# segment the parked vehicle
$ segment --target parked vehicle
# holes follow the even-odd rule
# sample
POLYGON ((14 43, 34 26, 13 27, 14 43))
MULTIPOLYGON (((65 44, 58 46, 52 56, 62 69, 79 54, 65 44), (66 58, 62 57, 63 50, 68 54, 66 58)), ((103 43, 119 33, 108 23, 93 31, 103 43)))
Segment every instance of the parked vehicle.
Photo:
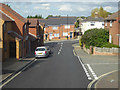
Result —
POLYGON ((50 48, 48 47, 50 46, 40 46, 42 47, 37 47, 35 50, 35 56, 36 58, 43 57, 48 57, 51 52, 50 48))

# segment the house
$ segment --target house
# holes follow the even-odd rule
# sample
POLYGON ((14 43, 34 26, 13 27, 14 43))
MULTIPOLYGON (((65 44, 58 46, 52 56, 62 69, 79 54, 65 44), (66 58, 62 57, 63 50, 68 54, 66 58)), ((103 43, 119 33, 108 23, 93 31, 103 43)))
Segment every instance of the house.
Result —
POLYGON ((74 28, 74 24, 77 18, 75 17, 55 17, 57 18, 51 17, 53 18, 45 19, 41 19, 38 21, 45 23, 44 35, 44 39, 47 40, 53 40, 53 39, 57 40, 62 39, 66 39, 67 35, 69 38, 69 39, 73 39, 75 37, 75 33, 76 33, 74 28))
POLYGON ((4 61, 5 59, 17 57, 15 58, 19 59, 19 57, 23 56, 21 54, 23 53, 21 52, 22 46, 21 48, 22 43, 21 41, 23 38, 20 33, 19 29, 17 27, 14 19, 10 17, 6 14, 0 11, 0 16, 3 18, 0 18, 1 23, 2 22, 0 26, 1 27, 0 34, 1 37, 0 38, 1 39, 0 43, 1 53, 2 51, 1 57, 2 57, 0 61, 4 61))
POLYGON ((104 18, 100 17, 94 17, 96 18, 92 17, 88 17, 88 18, 81 21, 80 23, 81 33, 84 34, 85 32, 86 31, 90 29, 96 28, 101 29, 99 28, 104 28, 104 18))
POLYGON ((29 36, 31 41, 30 45, 31 47, 31 51, 36 50, 34 49, 38 46, 40 46, 44 45, 44 23, 38 22, 40 21, 36 18, 29 18, 27 19, 31 24, 29 26, 29 36))
POLYGON ((109 43, 114 43, 112 44, 119 45, 120 47, 120 11, 119 11, 117 12, 116 12, 106 18, 105 17, 104 23, 105 21, 105 29, 108 29, 109 31, 109 43))
POLYGON ((16 12, 13 10, 8 6, 2 3, 0 3, 0 7, 1 19, 2 22, 1 27, 1 43, 0 43, 2 47, 1 47, 3 52, 2 54, 4 58, 5 59, 1 59, 4 60, 10 58, 15 58, 20 59, 18 58, 24 57, 29 53, 29 49, 28 45, 29 47, 28 30, 29 23, 27 20, 27 23, 25 18, 24 18, 16 12))

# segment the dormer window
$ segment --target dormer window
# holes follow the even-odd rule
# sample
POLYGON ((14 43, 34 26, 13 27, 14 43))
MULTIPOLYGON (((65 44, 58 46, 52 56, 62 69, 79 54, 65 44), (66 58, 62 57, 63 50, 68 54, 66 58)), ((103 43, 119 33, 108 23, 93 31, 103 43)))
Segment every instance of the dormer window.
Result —
POLYGON ((112 21, 110 21, 110 27, 112 27, 112 21))
POLYGON ((70 29, 70 25, 65 25, 65 29, 70 29))
POLYGON ((95 22, 91 22, 91 26, 94 26, 95 24, 95 22))
POLYGON ((103 21, 102 26, 104 26, 104 22, 103 21))
POLYGON ((57 26, 53 26, 53 30, 57 30, 59 28, 57 26))

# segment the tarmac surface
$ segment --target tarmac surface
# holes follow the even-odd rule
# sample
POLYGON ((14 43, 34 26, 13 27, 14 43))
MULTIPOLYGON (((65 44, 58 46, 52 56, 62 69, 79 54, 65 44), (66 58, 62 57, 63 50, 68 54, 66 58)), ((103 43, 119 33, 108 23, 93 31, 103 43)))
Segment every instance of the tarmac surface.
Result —
POLYGON ((117 88, 119 87, 118 70, 118 56, 102 56, 96 55, 96 56, 88 54, 81 49, 78 43, 78 40, 67 40, 69 41, 64 40, 62 41, 50 41, 45 43, 45 45, 50 46, 52 53, 48 58, 42 58, 35 60, 34 56, 34 52, 30 54, 28 58, 19 60, 12 59, 3 63, 2 64, 2 72, 0 76, 0 78, 1 76, 3 81, 5 80, 17 71, 19 72, 19 70, 32 62, 32 64, 25 69, 4 85, 3 88, 87 88, 91 89, 92 87, 97 88, 117 88), (88 79, 88 75, 91 79, 91 80, 88 79), (87 70, 87 75, 86 73, 87 70), (86 68, 86 72, 85 70, 86 68))
POLYGON ((23 72, 19 74, 19 73, 11 80, 2 87, 5 88, 87 88, 87 87, 90 82, 90 80, 88 80, 83 68, 77 57, 73 55, 73 49, 72 44, 73 44, 79 41, 63 41, 59 42, 52 42, 45 45, 49 45, 52 51, 52 54, 47 58, 42 58, 38 59, 32 64, 29 67, 22 71, 23 72))

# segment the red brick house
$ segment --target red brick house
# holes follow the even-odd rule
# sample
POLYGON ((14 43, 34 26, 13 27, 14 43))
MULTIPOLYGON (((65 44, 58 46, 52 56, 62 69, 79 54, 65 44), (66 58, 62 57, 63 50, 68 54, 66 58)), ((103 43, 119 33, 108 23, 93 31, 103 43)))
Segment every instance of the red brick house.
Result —
POLYGON ((108 29, 109 31, 109 43, 114 43, 112 44, 119 45, 120 47, 120 11, 119 11, 115 13, 114 13, 106 18, 105 19, 104 24, 105 22, 105 29, 108 29))
POLYGON ((31 50, 36 50, 34 49, 38 46, 40 46, 44 45, 44 23, 38 22, 40 21, 36 18, 37 19, 33 18, 29 18, 27 19, 30 23, 29 28, 29 34, 30 38, 33 37, 31 40, 31 45, 29 46, 33 46, 31 48, 31 50), (33 40, 33 38, 34 38, 34 39, 33 40))
POLYGON ((8 30, 10 31, 8 33, 12 35, 16 35, 14 34, 16 33, 21 36, 22 36, 23 40, 22 38, 20 41, 22 44, 21 49, 22 47, 21 51, 22 49, 22 57, 25 57, 29 52, 29 46, 28 48, 29 44, 29 41, 28 36, 29 38, 28 33, 28 31, 29 27, 28 29, 29 23, 29 22, 25 20, 27 19, 24 18, 16 12, 13 10, 8 6, 2 3, 0 3, 0 11, 5 14, 9 17, 13 19, 14 19, 14 25, 10 26, 12 27, 12 30, 8 30), (14 31, 14 33, 11 31, 16 30, 18 31, 14 31))
POLYGON ((75 23, 77 18, 75 17, 58 17, 52 18, 54 17, 46 19, 41 19, 38 21, 45 23, 44 38, 45 40, 49 40, 49 39, 51 40, 56 39, 54 40, 64 39, 68 39, 66 38, 68 35, 69 39, 73 39, 75 37, 75 33, 74 24, 75 23))

